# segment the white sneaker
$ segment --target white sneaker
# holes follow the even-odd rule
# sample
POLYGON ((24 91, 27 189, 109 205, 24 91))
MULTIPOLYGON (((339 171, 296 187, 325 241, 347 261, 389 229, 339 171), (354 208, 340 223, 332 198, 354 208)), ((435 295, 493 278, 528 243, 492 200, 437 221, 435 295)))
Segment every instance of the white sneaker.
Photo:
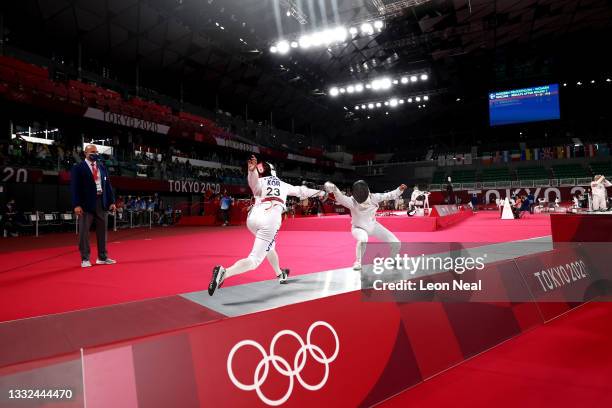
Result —
POLYGON ((288 269, 282 269, 280 275, 277 275, 277 277, 279 281, 280 284, 286 284, 290 273, 290 270, 288 269))
POLYGON ((110 258, 107 258, 104 260, 97 259, 96 262, 97 265, 109 265, 118 263, 114 260, 110 258))
POLYGON ((91 267, 92 265, 90 261, 88 260, 82 260, 81 265, 82 269, 83 268, 91 267))
POLYGON ((357 271, 362 269, 362 267, 361 263, 362 262, 356 261, 353 266, 353 270, 356 270, 357 271))

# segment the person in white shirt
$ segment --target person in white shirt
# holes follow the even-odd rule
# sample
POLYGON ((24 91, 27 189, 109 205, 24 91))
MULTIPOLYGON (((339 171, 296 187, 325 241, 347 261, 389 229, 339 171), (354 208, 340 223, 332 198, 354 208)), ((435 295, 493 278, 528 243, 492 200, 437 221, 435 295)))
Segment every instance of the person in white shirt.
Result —
POLYGON ((607 210, 607 194, 606 187, 612 186, 612 184, 602 175, 595 175, 591 183, 592 195, 592 207, 593 211, 603 211, 607 210))
POLYGON ((277 177, 273 166, 269 163, 263 162, 259 163, 254 155, 248 161, 248 183, 256 200, 247 217, 247 228, 256 237, 250 254, 245 258, 239 260, 228 268, 218 265, 214 267, 208 290, 209 295, 212 296, 217 288, 221 287, 225 279, 255 269, 267 258, 281 284, 287 283, 287 278, 290 270, 280 268, 278 255, 275 249, 276 237, 282 222, 282 215, 286 208, 287 196, 295 196, 301 199, 317 196, 323 197, 325 193, 320 190, 311 189, 304 186, 294 186, 282 181, 277 177))
POLYGON ((353 184, 353 193, 352 197, 348 197, 341 192, 332 182, 325 182, 325 190, 329 193, 333 193, 336 202, 350 210, 352 221, 351 233, 357 242, 356 249, 356 259, 352 269, 357 270, 361 270, 362 264, 362 258, 365 247, 370 235, 375 237, 384 242, 391 243, 392 251, 391 257, 394 257, 399 251, 401 244, 397 237, 383 226, 377 222, 375 216, 381 202, 387 200, 393 200, 399 198, 407 187, 405 184, 401 184, 398 188, 393 191, 385 193, 370 193, 367 183, 360 179, 353 184))

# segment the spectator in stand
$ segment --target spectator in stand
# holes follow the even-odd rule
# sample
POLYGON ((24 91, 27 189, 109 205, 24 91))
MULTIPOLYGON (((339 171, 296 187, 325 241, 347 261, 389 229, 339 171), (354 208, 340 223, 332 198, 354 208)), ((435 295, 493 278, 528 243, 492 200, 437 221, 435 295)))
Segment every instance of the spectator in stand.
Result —
POLYGON ((220 209, 222 213, 223 219, 223 226, 228 226, 230 221, 230 214, 231 208, 233 201, 233 199, 228 195, 227 190, 224 190, 223 194, 220 200, 220 209))
POLYGON ((106 248, 107 226, 107 210, 116 211, 114 195, 107 172, 104 166, 98 163, 99 155, 96 146, 88 145, 85 149, 85 159, 82 163, 74 165, 71 172, 71 184, 72 202, 75 213, 79 218, 79 249, 81 256, 81 267, 91 267, 90 256, 89 231, 92 223, 96 220, 96 232, 98 248, 98 256, 96 264, 105 265, 117 263, 112 259, 108 257, 106 248))

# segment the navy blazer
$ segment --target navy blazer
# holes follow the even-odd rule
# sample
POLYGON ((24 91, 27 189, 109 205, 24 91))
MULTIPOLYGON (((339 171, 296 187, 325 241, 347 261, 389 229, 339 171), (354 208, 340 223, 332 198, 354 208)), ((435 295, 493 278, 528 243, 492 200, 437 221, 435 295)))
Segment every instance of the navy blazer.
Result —
MULTIPOLYGON (((71 182, 70 184, 73 208, 79 206, 86 212, 95 213, 96 209, 97 191, 95 182, 87 160, 83 160, 82 162, 74 165, 71 170, 71 182)), ((103 209, 108 210, 111 204, 115 202, 114 192, 110 183, 108 172, 102 163, 98 162, 97 165, 100 173, 102 189, 103 209)))

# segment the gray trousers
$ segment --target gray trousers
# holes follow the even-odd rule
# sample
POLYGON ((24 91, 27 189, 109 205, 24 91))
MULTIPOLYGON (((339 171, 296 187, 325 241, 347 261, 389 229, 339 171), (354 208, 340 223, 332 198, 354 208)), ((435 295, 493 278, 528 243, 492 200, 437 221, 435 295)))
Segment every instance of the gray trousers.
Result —
POLYGON ((96 225, 96 233, 98 253, 98 259, 103 260, 107 258, 106 244, 107 238, 107 213, 103 209, 101 196, 100 195, 96 201, 96 210, 94 214, 86 211, 79 217, 79 249, 82 260, 89 260, 90 256, 89 230, 95 219, 96 225))

